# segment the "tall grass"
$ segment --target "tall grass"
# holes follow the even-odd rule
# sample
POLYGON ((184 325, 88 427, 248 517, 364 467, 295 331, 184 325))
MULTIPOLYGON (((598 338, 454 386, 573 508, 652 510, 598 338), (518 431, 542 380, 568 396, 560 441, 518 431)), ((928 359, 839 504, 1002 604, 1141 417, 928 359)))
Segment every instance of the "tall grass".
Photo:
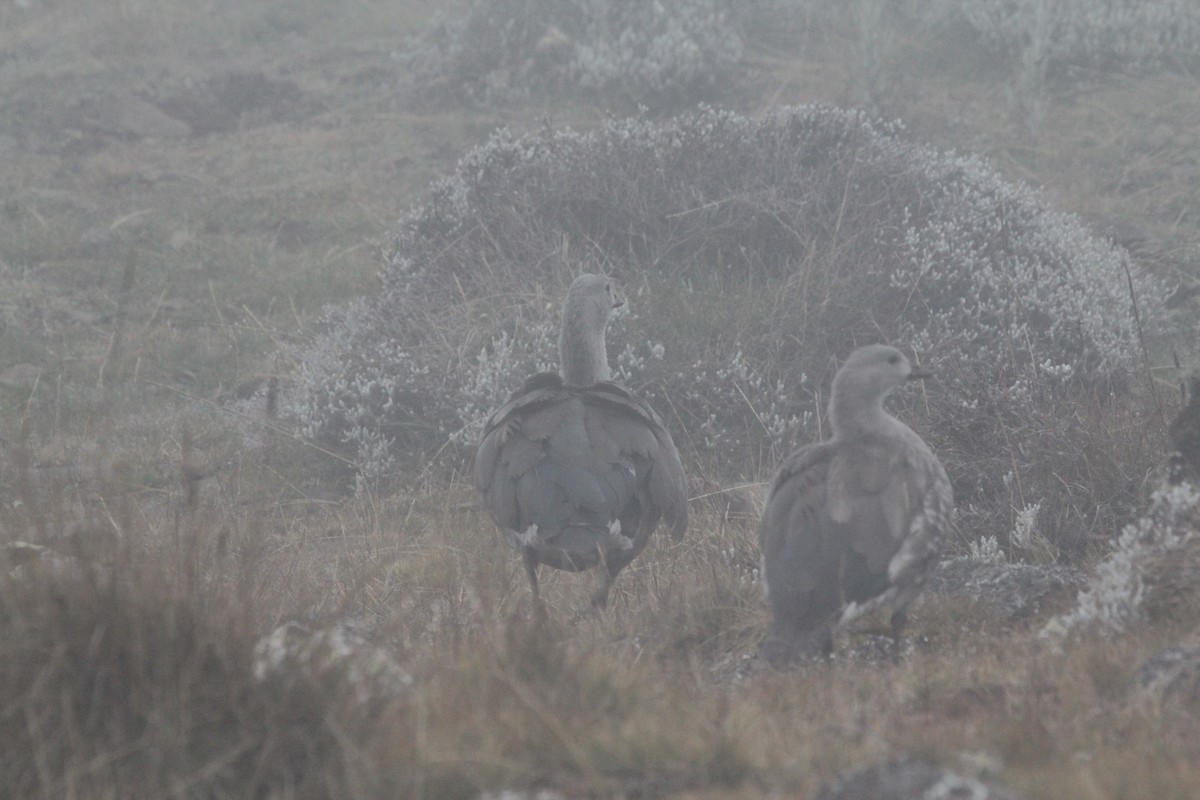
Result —
POLYGON ((0 794, 12 797, 212 797, 469 798, 491 789, 547 787, 596 795, 808 796, 840 770, 903 751, 958 768, 968 754, 982 754, 1000 779, 1039 798, 1087 792, 1101 798, 1183 797, 1197 784, 1197 718, 1142 704, 1128 686, 1138 662, 1170 629, 1149 629, 1117 643, 1074 641, 1057 650, 1037 644, 1026 630, 988 626, 980 610, 929 599, 913 613, 916 652, 900 663, 857 660, 850 648, 838 663, 783 675, 767 672, 753 655, 765 618, 754 580, 754 523, 703 510, 683 543, 656 542, 620 585, 606 617, 587 614, 588 576, 546 575, 547 616, 533 615, 520 566, 460 486, 424 495, 259 513, 277 489, 269 472, 247 468, 235 479, 180 479, 167 503, 140 499, 111 486, 95 488, 109 513, 65 537, 50 503, 36 500, 4 516, 6 566, 0 585, 0 794), (291 649, 274 653, 266 639, 284 622, 291 649), (12 546, 17 530, 42 551, 12 546), (90 550, 71 544, 91 529, 90 550), (221 502, 236 487, 241 507, 221 502))
MULTIPOLYGON (((590 591, 589 576, 545 575, 548 619, 534 622, 520 565, 451 474, 396 496, 346 496, 346 488, 260 418, 277 349, 326 302, 368 290, 376 265, 366 255, 406 200, 495 125, 496 114, 407 110, 393 99, 396 45, 434 4, 209 3, 50 0, 0 5, 0 91, 6 99, 0 178, 9 192, 0 213, 0 798, 472 798, 487 790, 548 788, 569 796, 809 797, 840 770, 905 752, 988 775, 1034 798, 1193 798, 1200 783, 1197 715, 1184 694, 1168 702, 1129 688, 1140 661, 1188 633, 1175 606, 1151 609, 1149 620, 1119 639, 1066 641, 1058 649, 1033 641, 1041 619, 1000 624, 986 607, 928 598, 913 614, 914 651, 898 664, 855 658, 860 634, 846 637, 836 663, 783 675, 764 672, 753 655, 766 618, 755 581, 754 513, 731 516, 719 484, 698 490, 692 532, 680 545, 658 540, 621 581, 604 618, 578 615, 590 591), (231 57, 245 70, 295 81, 311 115, 166 141, 129 140, 91 128, 87 101, 112 90, 167 104, 229 72, 231 57)), ((1065 204, 1147 224, 1182 260, 1159 271, 1186 276, 1187 237, 1194 238, 1193 148, 1181 137, 1143 153, 1142 139, 1154 126, 1191 131, 1193 85, 1180 77, 1126 78, 1048 103, 1038 150, 1007 138, 1003 85, 941 44, 954 78, 909 55, 937 44, 898 29, 885 102, 946 146, 990 149, 1002 169, 1043 181, 1065 204)), ((1082 550, 1095 553, 1117 527, 1085 499, 1103 496, 1122 509, 1139 503, 1161 448, 1149 403, 1094 394, 1058 417, 1077 450, 987 466, 991 478, 1014 472, 995 515, 964 508, 963 526, 1011 530, 1017 513, 1042 499, 1038 532, 1059 542, 1057 527, 1082 533, 1082 550), (1075 487, 1059 506, 1026 490, 1044 482, 1075 487)), ((771 85, 748 106, 853 99, 858 71, 852 33, 830 26, 815 34, 785 8, 794 27, 749 51, 771 85)), ((726 336, 688 356, 711 358, 757 324, 756 312, 781 321, 792 297, 818 297, 819 286, 790 285, 776 294, 716 272, 646 328, 719 318, 726 336)), ((749 481, 768 473, 786 445, 770 441, 735 466, 749 481)), ((542 320, 559 290, 549 281, 505 308, 542 320)), ((600 112, 567 99, 511 116, 514 125, 545 111, 592 121, 600 112)), ((745 429, 762 435, 769 408, 731 392, 745 429)), ((631 281, 631 306, 669 293, 631 281)), ((797 395, 822 407, 816 372, 797 395)), ((471 361, 488 337, 468 329, 471 361)), ((796 253, 806 273, 824 251, 796 253)))

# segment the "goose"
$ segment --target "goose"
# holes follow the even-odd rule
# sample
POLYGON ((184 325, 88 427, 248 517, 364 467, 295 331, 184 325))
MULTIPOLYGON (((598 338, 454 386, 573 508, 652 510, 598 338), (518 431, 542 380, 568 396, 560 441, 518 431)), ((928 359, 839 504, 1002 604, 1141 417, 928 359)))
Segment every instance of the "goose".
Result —
POLYGON ((830 656, 834 631, 879 608, 889 608, 893 641, 898 644, 908 605, 920 591, 949 531, 953 505, 952 489, 941 462, 917 434, 882 408, 887 394, 907 381, 930 377, 930 373, 914 368, 899 350, 882 344, 857 348, 835 374, 828 411, 832 434, 828 440, 803 446, 788 457, 775 473, 759 528, 762 585, 773 617, 762 651, 772 665, 787 665, 799 657, 830 656))
POLYGON ((605 608, 614 579, 645 547, 652 532, 665 520, 674 539, 682 538, 688 521, 686 480, 681 460, 669 431, 652 408, 610 377, 604 334, 614 310, 622 305, 608 277, 584 273, 571 283, 564 302, 560 340, 560 371, 537 373, 487 419, 474 462, 474 483, 507 542, 520 552, 535 602, 539 608, 538 571, 539 564, 573 572, 597 568, 598 580, 590 602, 595 609, 605 608))

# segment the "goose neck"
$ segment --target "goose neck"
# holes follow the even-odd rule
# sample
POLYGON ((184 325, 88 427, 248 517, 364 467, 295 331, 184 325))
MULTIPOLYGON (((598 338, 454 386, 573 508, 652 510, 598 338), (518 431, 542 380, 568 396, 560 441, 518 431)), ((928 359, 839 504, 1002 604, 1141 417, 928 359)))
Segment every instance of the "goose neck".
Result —
POLYGON ((863 396, 839 390, 836 386, 827 412, 834 435, 843 436, 851 436, 859 434, 885 431, 889 426, 891 418, 883 408, 884 395, 863 396))
POLYGON ((584 330, 577 326, 566 324, 563 328, 560 340, 560 361, 562 378, 566 385, 587 386, 612 379, 607 360, 605 337, 602 329, 598 334, 584 330))

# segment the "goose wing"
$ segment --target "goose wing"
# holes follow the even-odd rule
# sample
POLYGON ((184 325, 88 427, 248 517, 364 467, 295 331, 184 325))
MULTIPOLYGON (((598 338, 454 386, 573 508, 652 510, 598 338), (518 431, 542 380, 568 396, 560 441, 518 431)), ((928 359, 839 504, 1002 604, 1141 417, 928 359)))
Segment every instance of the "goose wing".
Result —
POLYGON ((785 596, 798 603, 818 587, 829 570, 837 539, 825 501, 825 485, 833 450, 828 444, 813 444, 797 450, 778 469, 771 487, 760 524, 759 537, 764 566, 763 575, 769 597, 781 602, 785 596))
MULTIPOLYGON (((849 442, 840 447, 830 466, 827 489, 830 519, 844 531, 847 546, 863 560, 867 574, 886 578, 886 585, 896 586, 915 579, 929 567, 939 551, 947 529, 953 503, 949 482, 939 461, 914 434, 911 441, 906 437, 849 442)), ((852 600, 868 599, 850 594, 852 600)))
MULTIPOLYGON (((679 457, 668 432, 651 409, 618 384, 604 383, 591 387, 567 387, 555 376, 533 378, 488 420, 476 457, 474 477, 488 507, 502 528, 522 534, 535 524, 538 543, 569 533, 555 544, 570 549, 592 550, 612 532, 612 522, 627 518, 630 509, 642 505, 640 518, 655 524, 663 513, 680 532, 686 524, 686 486, 679 457)), ((635 530, 624 530, 624 536, 634 536, 635 530)), ((625 521, 637 528, 638 519, 625 521)))
POLYGON ((889 586, 921 574, 939 549, 952 503, 944 471, 933 455, 882 443, 849 443, 833 441, 803 447, 791 456, 776 473, 761 523, 760 535, 766 591, 773 607, 800 630, 815 630, 847 603, 863 602, 887 592, 889 586))
POLYGON ((590 439, 604 449, 607 458, 632 458, 639 466, 638 484, 654 510, 655 525, 660 513, 670 527, 671 537, 677 540, 682 537, 688 523, 687 482, 680 455, 667 428, 657 413, 648 404, 632 395, 626 388, 615 382, 605 382, 590 388, 585 398, 590 412, 586 419, 596 432, 590 439))

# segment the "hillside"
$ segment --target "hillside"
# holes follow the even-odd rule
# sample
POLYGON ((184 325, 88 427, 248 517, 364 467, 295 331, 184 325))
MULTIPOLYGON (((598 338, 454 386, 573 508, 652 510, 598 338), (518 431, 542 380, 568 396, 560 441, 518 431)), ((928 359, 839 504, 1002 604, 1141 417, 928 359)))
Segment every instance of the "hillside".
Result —
MULTIPOLYGON (((1193 660, 1200 602, 1185 591, 1119 636, 1038 637, 1053 613, 1072 607, 1077 577, 1095 567, 1159 486, 1183 378, 1200 365, 1195 336, 1200 263, 1200 90, 1194 59, 1154 66, 1055 62, 1031 76, 961 23, 890 20, 875 28, 821 8, 745 20, 735 69, 713 91, 582 93, 556 85, 497 100, 419 71, 405 48, 442 5, 424 0, 282 3, 33 0, 0 6, 0 521, 0 793, 15 797, 477 797, 511 788, 521 797, 813 797, 841 771, 908 754, 1032 797, 1186 798, 1200 787, 1196 674, 1152 680, 1142 664, 1165 648, 1193 660), (835 663, 775 674, 753 657, 767 619, 757 582, 757 491, 781 455, 775 443, 757 444, 722 462, 690 444, 693 526, 681 544, 658 537, 615 587, 607 616, 581 615, 591 580, 561 573, 542 575, 551 619, 533 618, 519 558, 503 546, 463 474, 463 453, 441 439, 397 453, 385 481, 357 481, 353 451, 304 436, 279 402, 297 382, 304 349, 331 324, 322 309, 381 294, 404 216, 495 132, 593 131, 630 115, 659 126, 701 100, 753 120, 792 105, 872 106, 872 115, 904 121, 903 141, 984 159, 1005 181, 1032 185, 1048 208, 1075 215, 1095 239, 1128 250, 1137 271, 1175 294, 1139 331, 1134 369, 1120 389, 1061 412, 1074 426, 1043 432, 1080 448, 1058 462, 1011 466, 1002 513, 962 506, 952 555, 978 554, 985 534, 997 532, 1009 560, 1058 571, 1056 590, 1018 613, 995 598, 931 592, 914 611, 908 652, 898 662, 879 657, 870 634, 846 637, 835 663), (1005 539, 1039 491, 1020 480, 1060 481, 1071 501, 1045 509, 1043 540, 1005 539), (1079 497, 1111 504, 1099 514, 1079 497)), ((733 275, 729 305, 712 304, 698 319, 750 337, 771 294, 733 275)), ((555 326, 564 260, 535 283, 513 290, 511 308, 555 326)), ((504 320, 482 318, 455 347, 471 359, 504 320)), ((624 279, 634 315, 666 278, 624 279)), ((936 433, 938 404, 910 399, 898 405, 936 433)), ((963 439, 944 434, 943 458, 964 465, 963 439)), ((534 39, 540 55, 562 45, 543 25, 534 39)))

